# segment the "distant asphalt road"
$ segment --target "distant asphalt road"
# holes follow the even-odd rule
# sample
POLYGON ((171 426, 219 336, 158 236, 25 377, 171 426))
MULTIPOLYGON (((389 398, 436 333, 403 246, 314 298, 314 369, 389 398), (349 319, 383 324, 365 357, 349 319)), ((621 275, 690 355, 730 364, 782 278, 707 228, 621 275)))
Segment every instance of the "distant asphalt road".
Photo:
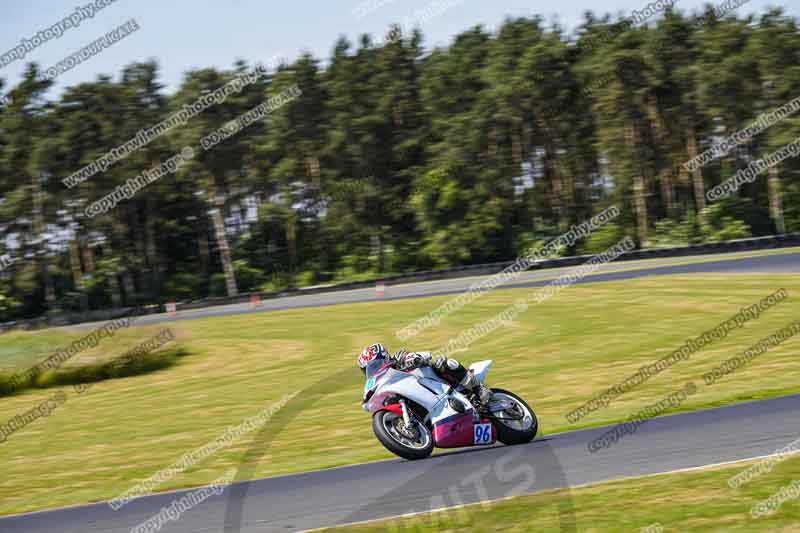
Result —
MULTIPOLYGON (((194 310, 178 311, 174 318, 166 314, 147 315, 136 320, 140 324, 150 324, 172 321, 302 308, 318 307, 348 303, 369 302, 427 297, 459 293, 480 282, 487 277, 468 277, 444 280, 410 283, 386 286, 383 296, 377 294, 375 288, 368 288, 270 299, 262 301, 259 307, 254 308, 248 303, 218 306, 194 310)), ((787 273, 800 272, 800 252, 745 257, 742 253, 618 262, 603 265, 594 273, 577 282, 589 283, 630 279, 649 276, 706 273, 787 273)), ((500 286, 499 288, 523 288, 543 286, 575 267, 532 271, 523 273, 512 283, 500 286)), ((89 328, 92 324, 81 324, 80 328, 89 328)))
MULTIPOLYGON (((541 437, 528 445, 469 449, 434 455, 429 459, 412 462, 396 459, 333 469, 243 482, 232 489, 248 488, 240 526, 227 531, 250 533, 286 532, 392 516, 436 508, 630 476, 652 474, 762 456, 772 453, 796 439, 800 420, 800 395, 651 419, 611 447, 590 454, 586 444, 609 429, 597 428, 541 437)), ((0 520, 2 533, 126 533, 187 493, 183 491, 141 498, 115 512, 105 503, 15 516, 0 520)), ((178 521, 165 524, 161 530, 166 533, 222 532, 227 501, 225 492, 186 512, 178 521)), ((558 505, 563 522, 569 522, 572 502, 567 495, 558 505)), ((731 490, 726 486, 719 486, 720 491, 731 490)), ((731 470, 732 476, 744 468, 731 470)))

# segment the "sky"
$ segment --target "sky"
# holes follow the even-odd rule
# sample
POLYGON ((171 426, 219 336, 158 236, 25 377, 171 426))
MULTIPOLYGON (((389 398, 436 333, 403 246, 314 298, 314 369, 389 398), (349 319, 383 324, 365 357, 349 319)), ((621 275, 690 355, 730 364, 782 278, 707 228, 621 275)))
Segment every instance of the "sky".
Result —
MULTIPOLYGON (((363 32, 382 37, 390 24, 415 21, 424 33, 426 48, 447 45, 455 34, 479 24, 492 31, 507 17, 542 15, 546 21, 556 21, 570 31, 579 25, 587 9, 599 14, 630 15, 633 9, 640 10, 648 3, 643 0, 562 0, 556 3, 533 0, 259 0, 105 0, 113 3, 81 21, 77 27, 67 28, 59 39, 55 37, 30 50, 23 58, 0 68, 0 78, 6 80, 4 91, 18 82, 28 62, 35 61, 44 69, 51 67, 112 30, 134 18, 139 29, 108 48, 82 62, 56 79, 50 96, 56 95, 68 86, 95 80, 99 74, 109 74, 117 80, 123 67, 133 62, 155 59, 160 66, 161 82, 169 93, 178 87, 185 73, 194 68, 230 68, 238 58, 251 64, 264 63, 277 56, 291 60, 307 50, 323 61, 328 58, 337 39, 344 35, 354 43, 363 32)), ((84 6, 97 0, 7 0, 0 24, 0 55, 76 12, 76 6, 84 6)), ((769 6, 779 6, 792 16, 800 15, 800 0, 751 0, 736 10, 740 15, 764 12, 769 6)), ((677 0, 676 8, 688 13, 700 11, 704 2, 700 0, 677 0)))

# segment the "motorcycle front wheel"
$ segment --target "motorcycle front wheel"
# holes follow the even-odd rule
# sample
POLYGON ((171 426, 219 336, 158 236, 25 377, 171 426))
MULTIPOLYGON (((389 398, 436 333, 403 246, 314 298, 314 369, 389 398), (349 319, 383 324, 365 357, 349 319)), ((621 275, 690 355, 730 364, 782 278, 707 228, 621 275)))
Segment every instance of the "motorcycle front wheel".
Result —
POLYGON ((433 452, 434 444, 430 430, 418 420, 412 420, 413 425, 410 429, 405 426, 402 416, 390 411, 378 411, 373 416, 373 430, 378 440, 391 452, 405 459, 414 460, 426 458, 433 452))

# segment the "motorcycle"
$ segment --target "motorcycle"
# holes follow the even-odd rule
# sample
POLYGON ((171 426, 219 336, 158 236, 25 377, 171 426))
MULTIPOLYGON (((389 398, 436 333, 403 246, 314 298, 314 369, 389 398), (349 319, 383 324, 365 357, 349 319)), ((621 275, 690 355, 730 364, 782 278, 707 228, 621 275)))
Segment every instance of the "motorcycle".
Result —
MULTIPOLYGON (((492 397, 487 405, 482 405, 478 397, 459 386, 447 383, 429 367, 421 367, 409 372, 396 370, 383 360, 374 359, 365 368, 366 381, 363 392, 362 405, 365 411, 372 413, 373 430, 377 438, 388 450, 405 459, 413 460, 427 458, 435 448, 448 448, 491 445, 498 441, 506 445, 523 444, 534 440, 538 430, 538 421, 534 412, 524 400, 511 392, 492 387, 492 397)), ((479 382, 483 383, 491 365, 491 359, 472 364, 468 369, 479 382)))

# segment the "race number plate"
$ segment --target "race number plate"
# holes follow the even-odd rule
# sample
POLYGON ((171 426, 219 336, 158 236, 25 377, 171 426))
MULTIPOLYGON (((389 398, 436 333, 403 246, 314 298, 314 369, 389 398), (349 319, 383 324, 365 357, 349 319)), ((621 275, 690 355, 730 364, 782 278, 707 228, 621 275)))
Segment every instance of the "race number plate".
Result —
POLYGON ((479 445, 492 444, 492 426, 489 422, 485 424, 474 424, 474 444, 479 445))

